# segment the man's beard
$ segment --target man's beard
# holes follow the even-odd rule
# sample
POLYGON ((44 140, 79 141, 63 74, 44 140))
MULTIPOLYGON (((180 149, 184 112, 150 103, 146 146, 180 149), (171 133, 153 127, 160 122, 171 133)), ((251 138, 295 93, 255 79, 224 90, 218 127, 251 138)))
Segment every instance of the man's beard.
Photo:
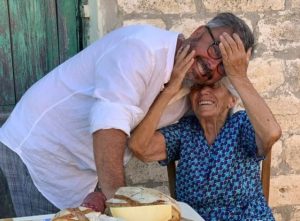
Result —
MULTIPOLYGON (((193 84, 198 83, 194 73, 192 71, 188 73, 187 73, 182 83, 184 87, 191 87, 193 84)), ((196 61, 198 64, 199 62, 201 66, 205 76, 207 76, 208 80, 212 79, 212 72, 209 68, 207 64, 202 58, 198 57, 196 61)), ((204 81, 203 84, 205 83, 204 81)))
POLYGON ((192 73, 188 73, 183 80, 182 84, 184 88, 185 87, 190 88, 194 85, 195 81, 195 79, 192 73))
MULTIPOLYGON (((201 66, 205 76, 207 76, 208 80, 212 79, 213 76, 212 71, 209 67, 207 63, 207 62, 204 61, 201 56, 196 56, 198 57, 195 57, 197 63, 200 63, 201 66)), ((190 48, 188 52, 189 54, 193 49, 194 51, 194 49, 198 42, 202 37, 202 34, 200 37, 194 38, 189 39, 185 41, 185 44, 189 44, 190 46, 190 48)))
POLYGON ((212 71, 208 66, 206 62, 200 57, 197 58, 197 63, 200 63, 201 66, 205 75, 206 77, 207 75, 208 80, 212 79, 212 71))

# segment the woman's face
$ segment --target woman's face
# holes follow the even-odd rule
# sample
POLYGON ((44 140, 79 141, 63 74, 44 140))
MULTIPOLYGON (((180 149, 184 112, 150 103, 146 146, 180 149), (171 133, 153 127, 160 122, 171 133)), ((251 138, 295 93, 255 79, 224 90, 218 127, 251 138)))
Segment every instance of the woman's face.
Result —
POLYGON ((225 86, 219 82, 212 85, 202 86, 194 86, 191 91, 190 98, 193 110, 198 118, 210 118, 214 117, 218 118, 223 116, 227 116, 229 109, 233 107, 236 101, 235 97, 233 97, 225 86))

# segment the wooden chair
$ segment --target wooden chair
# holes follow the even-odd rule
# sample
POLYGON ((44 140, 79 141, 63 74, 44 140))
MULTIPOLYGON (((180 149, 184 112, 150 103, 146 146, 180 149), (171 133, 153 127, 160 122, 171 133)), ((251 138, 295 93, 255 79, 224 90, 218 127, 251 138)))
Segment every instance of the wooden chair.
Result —
POLYGON ((262 161, 261 177, 263 190, 264 195, 266 199, 267 203, 269 203, 269 197, 270 181, 270 177, 271 159, 271 150, 266 157, 264 161, 262 161))
MULTIPOLYGON (((264 161, 262 161, 261 177, 263 190, 264 195, 266 199, 267 203, 269 203, 269 193, 270 181, 270 177, 271 157, 271 150, 268 155, 266 157, 264 161)), ((167 167, 168 172, 169 188, 171 197, 175 198, 176 200, 175 189, 176 169, 176 164, 175 162, 171 162, 167 167)))

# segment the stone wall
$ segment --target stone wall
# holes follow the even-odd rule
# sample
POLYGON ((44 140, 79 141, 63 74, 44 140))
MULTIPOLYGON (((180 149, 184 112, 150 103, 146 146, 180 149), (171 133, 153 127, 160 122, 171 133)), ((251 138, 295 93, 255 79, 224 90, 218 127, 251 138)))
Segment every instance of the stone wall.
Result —
MULTIPOLYGON (((101 27, 90 27, 100 29, 101 35, 123 25, 138 23, 145 23, 172 30, 182 32, 187 36, 198 26, 204 24, 218 12, 230 11, 243 18, 254 31, 257 43, 254 56, 249 67, 249 76, 256 88, 265 99, 274 113, 282 128, 283 132, 282 138, 274 146, 272 152, 271 184, 270 189, 270 203, 277 221, 300 220, 300 99, 300 0, 237 0, 233 1, 219 0, 104 0, 98 0, 98 20, 101 20, 101 27)), ((156 163, 144 164, 133 158, 126 167, 128 185, 141 185, 156 188, 168 192, 166 168, 160 167, 156 163)))

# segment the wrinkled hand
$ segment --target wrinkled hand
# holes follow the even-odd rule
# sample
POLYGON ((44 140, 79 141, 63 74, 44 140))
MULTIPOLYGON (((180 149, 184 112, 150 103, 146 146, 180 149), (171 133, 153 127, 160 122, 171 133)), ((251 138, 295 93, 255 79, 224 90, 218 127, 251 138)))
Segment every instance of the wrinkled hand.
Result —
POLYGON ((223 63, 226 73, 229 78, 234 77, 247 77, 247 70, 251 54, 252 47, 248 49, 247 54, 246 52, 242 41, 239 36, 235 33, 234 33, 232 38, 228 33, 223 33, 220 37, 221 42, 219 46, 221 51, 223 63))
POLYGON ((90 192, 85 198, 81 205, 81 206, 89 208, 95 210, 93 211, 104 213, 105 207, 105 203, 106 199, 105 195, 101 192, 90 192))
POLYGON ((181 47, 177 52, 175 58, 175 62, 171 76, 171 77, 166 87, 169 89, 173 90, 175 92, 179 91, 182 85, 183 80, 194 61, 194 57, 195 51, 193 50, 189 53, 188 53, 190 46, 188 45, 183 48, 181 47))

